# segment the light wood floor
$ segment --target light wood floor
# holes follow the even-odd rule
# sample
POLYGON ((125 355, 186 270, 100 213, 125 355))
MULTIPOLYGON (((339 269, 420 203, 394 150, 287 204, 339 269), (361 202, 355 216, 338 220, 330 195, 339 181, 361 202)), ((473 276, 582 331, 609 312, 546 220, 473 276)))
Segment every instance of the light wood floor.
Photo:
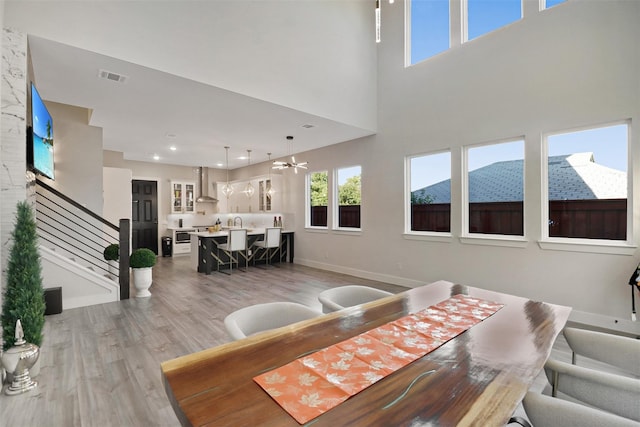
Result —
MULTIPOLYGON (((153 272, 154 278, 150 298, 136 299, 68 310, 60 314, 46 317, 38 388, 31 392, 16 396, 0 395, 0 426, 46 426, 51 427, 66 426, 179 426, 178 421, 167 400, 160 376, 160 362, 231 341, 224 330, 223 320, 230 312, 251 304, 282 300, 302 303, 320 309, 317 294, 325 289, 346 284, 364 284, 397 293, 405 288, 292 264, 281 264, 281 268, 260 269, 250 267, 248 273, 236 272, 231 276, 217 273, 208 276, 194 272, 189 267, 188 257, 160 258, 153 272)), ((552 357, 570 362, 570 351, 561 335, 554 346, 552 357)), ((541 375, 532 388, 539 391, 546 387, 546 380, 541 375)), ((516 413, 523 415, 520 407, 516 413)))
POLYGON ((207 276, 190 270, 188 257, 160 258, 153 271, 152 297, 65 310, 60 314, 46 317, 41 355, 41 365, 37 390, 16 396, 0 395, 0 426, 30 427, 43 426, 57 427, 62 426, 179 426, 178 420, 168 402, 160 377, 160 362, 229 342, 223 323, 225 316, 234 310, 256 303, 276 301, 294 301, 322 310, 316 295, 327 288, 348 284, 364 284, 393 292, 405 290, 401 287, 291 264, 281 264, 281 268, 249 268, 248 272, 235 272, 230 276, 218 272, 207 276))

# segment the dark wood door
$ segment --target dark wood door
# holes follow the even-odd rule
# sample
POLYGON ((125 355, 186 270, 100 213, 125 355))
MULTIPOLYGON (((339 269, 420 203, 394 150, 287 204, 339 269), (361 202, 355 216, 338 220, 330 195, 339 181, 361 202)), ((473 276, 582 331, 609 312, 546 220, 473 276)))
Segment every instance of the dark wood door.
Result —
POLYGON ((147 248, 158 254, 158 218, 157 195, 157 181, 132 180, 132 249, 147 248))

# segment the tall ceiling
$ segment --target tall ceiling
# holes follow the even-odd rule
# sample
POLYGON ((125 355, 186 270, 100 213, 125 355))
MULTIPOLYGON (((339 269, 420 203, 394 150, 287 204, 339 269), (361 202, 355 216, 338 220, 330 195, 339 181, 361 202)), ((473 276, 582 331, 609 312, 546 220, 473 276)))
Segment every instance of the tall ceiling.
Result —
POLYGON ((103 128, 103 149, 123 152, 124 159, 153 162, 154 154, 160 163, 190 166, 224 167, 225 163, 225 146, 229 146, 229 165, 231 169, 247 165, 247 150, 251 150, 252 163, 267 160, 267 153, 277 158, 370 135, 375 132, 375 73, 368 69, 375 61, 375 44, 363 27, 370 19, 363 17, 362 2, 289 2, 267 0, 263 1, 155 2, 100 1, 84 2, 53 1, 43 2, 6 2, 5 26, 17 27, 27 33, 36 87, 43 99, 89 109, 89 125, 103 128), (201 30, 200 23, 189 23, 197 14, 211 14, 222 28, 201 30), (263 26, 247 36, 247 26, 257 26, 266 11, 276 8, 282 12, 270 19, 272 27, 263 26), (135 28, 128 28, 126 22, 116 28, 103 22, 131 21, 131 14, 137 14, 140 20, 135 28), (157 22, 164 22, 173 12, 177 23, 170 33, 157 22), (225 16, 231 19, 245 18, 251 25, 223 25, 225 16), (336 15, 357 18, 349 22, 335 22, 336 15), (335 30, 325 26, 324 20, 332 20, 335 30), (145 41, 140 40, 141 28, 145 26, 145 41), (122 81, 113 81, 113 73, 123 77, 122 81), (356 41, 344 43, 347 35, 356 41), (246 52, 246 57, 238 57, 238 52, 246 52), (296 24, 298 15, 304 26, 296 24), (173 43, 181 37, 185 43, 173 43))

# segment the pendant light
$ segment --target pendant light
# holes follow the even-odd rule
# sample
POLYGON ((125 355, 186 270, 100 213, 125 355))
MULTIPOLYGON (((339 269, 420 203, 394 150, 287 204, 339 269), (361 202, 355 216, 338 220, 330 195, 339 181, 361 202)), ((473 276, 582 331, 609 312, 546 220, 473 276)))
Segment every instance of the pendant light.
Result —
POLYGON ((233 187, 230 185, 229 180, 229 174, 228 155, 228 151, 230 147, 229 146, 225 146, 226 154, 226 184, 223 185, 222 190, 223 195, 228 198, 233 194, 233 187))
MULTIPOLYGON (((271 167, 269 166, 268 169, 268 177, 267 184, 266 193, 268 196, 272 196, 275 192, 272 182, 271 177, 271 167)), ((267 153, 269 161, 268 162, 269 165, 271 164, 271 153, 267 153)))
MULTIPOLYGON (((250 181, 248 181, 243 192, 244 192, 247 197, 250 198, 252 197, 255 191, 255 190, 250 181)), ((250 156, 251 150, 247 150, 248 156, 247 154, 248 162, 248 166, 252 165, 251 164, 251 160, 250 156)))
POLYGON ((280 170, 284 169, 293 168, 295 173, 298 174, 298 168, 307 169, 308 162, 301 162, 297 163, 293 154, 292 153, 292 146, 293 136, 287 136, 286 138, 288 142, 289 150, 291 157, 291 162, 283 161, 273 161, 273 169, 277 169, 280 170))

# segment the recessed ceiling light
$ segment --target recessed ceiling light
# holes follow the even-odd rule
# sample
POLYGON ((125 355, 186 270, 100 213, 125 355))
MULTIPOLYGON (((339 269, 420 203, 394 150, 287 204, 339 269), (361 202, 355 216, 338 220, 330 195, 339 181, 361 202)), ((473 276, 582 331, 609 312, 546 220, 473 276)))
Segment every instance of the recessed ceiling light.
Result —
POLYGON ((177 149, 177 147, 175 146, 171 146, 168 148, 172 151, 176 151, 177 149))
POLYGON ((315 127, 315 125, 309 124, 305 124, 300 127, 308 129, 315 127))
POLYGON ((160 156, 156 154, 154 154, 153 157, 154 160, 159 160, 160 158, 160 156))
POLYGON ((220 162, 216 164, 216 166, 221 167, 223 167, 224 164, 221 162, 220 162))
POLYGON ((167 133, 164 135, 168 138, 176 138, 177 135, 173 133, 167 133))

